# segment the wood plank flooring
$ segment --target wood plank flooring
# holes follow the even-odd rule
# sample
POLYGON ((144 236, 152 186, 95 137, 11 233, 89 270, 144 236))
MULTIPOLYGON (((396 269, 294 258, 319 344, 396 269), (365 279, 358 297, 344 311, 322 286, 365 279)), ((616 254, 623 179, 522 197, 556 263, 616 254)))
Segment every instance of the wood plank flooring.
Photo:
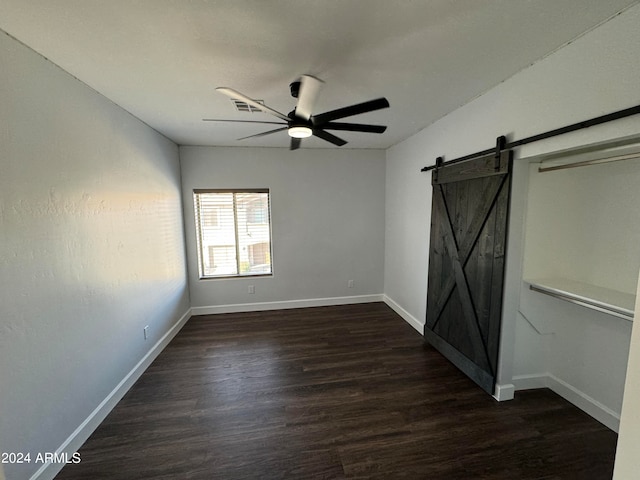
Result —
POLYGON ((56 478, 60 480, 89 479, 198 479, 206 480, 247 479, 545 479, 611 479, 617 435, 547 389, 517 393, 514 401, 497 403, 432 348, 424 344, 422 337, 383 303, 193 317, 132 388, 81 449, 81 464, 68 464, 56 478))

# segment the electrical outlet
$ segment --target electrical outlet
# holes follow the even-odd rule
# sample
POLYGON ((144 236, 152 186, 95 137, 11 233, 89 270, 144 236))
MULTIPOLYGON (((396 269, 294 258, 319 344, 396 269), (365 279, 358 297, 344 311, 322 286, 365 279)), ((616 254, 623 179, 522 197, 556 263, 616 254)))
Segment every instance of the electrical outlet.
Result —
POLYGON ((147 340, 148 336, 149 325, 146 325, 143 329, 143 331, 144 339, 147 340))
POLYGON ((255 292, 255 286, 253 285, 249 285, 248 288, 248 293, 250 294, 254 294, 255 292))
POLYGON ((354 286, 354 280, 348 280, 348 288, 353 288, 354 286))

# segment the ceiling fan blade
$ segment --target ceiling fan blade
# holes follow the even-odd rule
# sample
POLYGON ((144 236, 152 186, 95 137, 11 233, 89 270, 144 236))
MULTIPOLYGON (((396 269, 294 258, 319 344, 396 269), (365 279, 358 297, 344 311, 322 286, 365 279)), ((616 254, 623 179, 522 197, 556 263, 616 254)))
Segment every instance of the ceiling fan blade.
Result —
POLYGON ((286 130, 289 128, 286 126, 284 127, 283 127, 268 131, 244 137, 237 139, 238 140, 243 140, 251 138, 259 137, 286 130))
POLYGON ((233 99, 240 100, 264 112, 269 113, 287 122, 291 119, 285 115, 269 107, 258 102, 230 88, 224 87, 219 87, 215 89, 221 93, 233 99))
POLYGON ((338 146, 343 146, 348 142, 328 132, 319 129, 313 128, 313 135, 318 137, 326 141, 338 146))
POLYGON ((296 116, 308 121, 312 114, 315 103, 321 88, 324 83, 323 81, 315 77, 308 75, 302 75, 300 79, 300 84, 298 97, 298 101, 295 112, 296 116))
POLYGON ((349 123, 329 122, 324 124, 320 127, 323 129, 349 131, 359 132, 376 133, 383 133, 388 127, 380 125, 361 124, 349 123))
POLYGON ((299 148, 300 148, 301 143, 301 139, 299 138, 297 138, 291 137, 290 150, 296 150, 299 148))
POLYGON ((345 107, 335 110, 312 116, 312 121, 315 126, 321 126, 325 123, 338 119, 365 113, 389 107, 389 102, 385 97, 345 107))
POLYGON ((285 125, 287 124, 281 122, 259 121, 241 120, 219 119, 213 119, 205 118, 201 120, 203 121, 216 122, 224 122, 245 123, 264 124, 285 125))

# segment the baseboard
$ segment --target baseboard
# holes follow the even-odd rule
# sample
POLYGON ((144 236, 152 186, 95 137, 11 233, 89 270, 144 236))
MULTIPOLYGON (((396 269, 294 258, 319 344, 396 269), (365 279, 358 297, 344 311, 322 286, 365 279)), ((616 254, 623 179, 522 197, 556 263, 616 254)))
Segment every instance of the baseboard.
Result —
POLYGON ((265 302, 238 304, 231 304, 215 306, 210 306, 192 307, 191 312, 193 316, 202 315, 232 313, 262 311, 323 306, 342 305, 377 302, 383 301, 383 294, 375 294, 373 295, 366 295, 342 297, 338 297, 307 299, 283 301, 265 302))
POLYGON ((398 303, 386 295, 383 295, 383 301, 392 309, 399 315, 410 325, 415 329, 422 335, 424 335, 424 323, 421 322, 398 304, 398 303))
POLYGON ((585 412, 598 421, 617 433, 619 431, 620 419, 620 414, 614 411, 573 386, 551 374, 524 375, 514 377, 512 381, 517 390, 524 390, 542 388, 548 388, 585 412))
MULTIPOLYGON (((190 307, 180 318, 147 353, 119 383, 73 433, 69 436, 55 452, 57 455, 66 453, 70 456, 79 449, 138 379, 142 374, 182 328, 192 315, 190 307)), ((29 480, 46 480, 53 479, 65 464, 47 462, 31 476, 29 480)))
POLYGON ((536 374, 532 375, 521 375, 512 377, 512 382, 515 387, 516 391, 544 388, 548 388, 548 384, 547 382, 549 375, 547 374, 536 374))
POLYGON ((550 374, 547 381, 550 389, 570 402, 618 434, 620 422, 620 415, 599 402, 586 394, 560 379, 550 374))
POLYGON ((515 386, 512 384, 496 384, 493 396, 497 401, 508 401, 514 399, 515 391, 515 386))

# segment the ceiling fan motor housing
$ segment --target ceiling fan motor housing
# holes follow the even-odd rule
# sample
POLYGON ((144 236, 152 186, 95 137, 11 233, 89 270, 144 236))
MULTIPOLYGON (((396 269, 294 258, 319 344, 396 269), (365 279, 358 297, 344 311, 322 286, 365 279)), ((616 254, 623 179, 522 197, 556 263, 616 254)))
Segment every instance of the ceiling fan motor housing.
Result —
POLYGON ((291 96, 295 98, 298 98, 300 86, 301 84, 300 80, 296 80, 290 84, 290 88, 291 96))

